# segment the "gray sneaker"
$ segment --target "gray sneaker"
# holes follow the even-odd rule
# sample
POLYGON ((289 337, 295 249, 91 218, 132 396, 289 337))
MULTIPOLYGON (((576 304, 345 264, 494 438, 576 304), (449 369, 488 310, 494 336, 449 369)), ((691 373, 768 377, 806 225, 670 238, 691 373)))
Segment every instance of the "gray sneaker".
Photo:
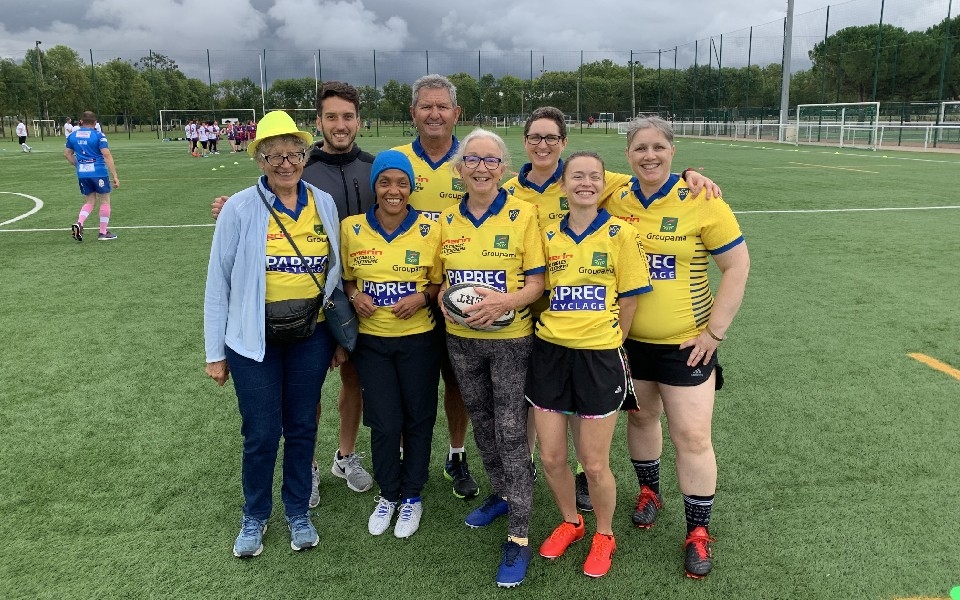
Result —
POLYGON ((341 459, 336 457, 340 451, 335 451, 334 460, 331 469, 332 474, 340 478, 345 479, 349 488, 356 492, 364 492, 370 489, 373 484, 373 480, 371 476, 363 467, 360 461, 360 455, 355 452, 341 459))
POLYGON ((398 518, 394 530, 395 537, 403 539, 411 536, 418 530, 423 510, 422 500, 418 497, 414 498, 403 499, 398 511, 398 518))
POLYGON ((383 534, 390 526, 391 521, 398 504, 378 496, 377 499, 377 505, 371 514, 368 521, 368 530, 370 534, 375 536, 383 534))
POLYGON ((320 478, 318 466, 315 464, 312 465, 311 493, 308 506, 312 509, 317 507, 320 501, 319 482, 319 478, 320 478))
POLYGON ((286 518, 291 535, 291 548, 296 551, 317 546, 319 542, 319 536, 315 528, 310 519, 309 513, 286 518))
POLYGON ((233 555, 239 558, 245 558, 258 556, 263 551, 263 545, 262 541, 267 527, 267 522, 248 516, 244 516, 242 520, 241 529, 233 547, 233 555))

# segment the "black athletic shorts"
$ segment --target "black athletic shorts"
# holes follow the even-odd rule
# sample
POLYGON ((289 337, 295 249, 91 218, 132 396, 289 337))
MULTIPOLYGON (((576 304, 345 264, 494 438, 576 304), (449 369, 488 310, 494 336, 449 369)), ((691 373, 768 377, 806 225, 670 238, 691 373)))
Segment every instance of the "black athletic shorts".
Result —
POLYGON ((538 409, 589 418, 602 418, 619 411, 631 389, 630 377, 625 355, 621 349, 593 350, 568 348, 545 341, 535 336, 526 380, 525 395, 529 403, 538 409))
POLYGON ((652 381, 669 385, 687 387, 700 385, 708 380, 715 368, 717 372, 715 389, 720 390, 723 384, 722 368, 718 362, 718 352, 714 352, 708 364, 691 367, 686 364, 694 347, 680 350, 677 344, 654 344, 628 339, 624 345, 628 355, 631 372, 634 380, 652 381))

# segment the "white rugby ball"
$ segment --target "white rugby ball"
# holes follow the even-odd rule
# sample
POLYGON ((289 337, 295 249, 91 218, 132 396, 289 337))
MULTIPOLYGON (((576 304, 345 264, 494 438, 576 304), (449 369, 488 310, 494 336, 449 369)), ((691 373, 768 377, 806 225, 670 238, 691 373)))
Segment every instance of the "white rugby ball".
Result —
POLYGON ((512 309, 486 327, 475 327, 465 322, 469 315, 464 311, 484 299, 476 290, 481 288, 493 291, 501 291, 490 285, 482 283, 465 282, 450 286, 443 295, 442 301, 447 313, 452 320, 464 326, 481 331, 496 331, 512 323, 515 318, 515 313, 512 309))

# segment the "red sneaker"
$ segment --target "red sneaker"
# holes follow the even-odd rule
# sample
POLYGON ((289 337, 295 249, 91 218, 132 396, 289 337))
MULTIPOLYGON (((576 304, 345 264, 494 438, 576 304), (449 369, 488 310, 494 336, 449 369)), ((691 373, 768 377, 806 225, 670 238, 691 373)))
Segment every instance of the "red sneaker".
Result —
POLYGON ((584 564, 584 574, 594 578, 598 578, 607 574, 612 564, 612 557, 616 550, 616 543, 614 537, 597 533, 593 537, 591 549, 584 564))
POLYGON ((578 526, 565 521, 558 526, 542 544, 539 550, 540 555, 548 559, 554 559, 560 557, 571 544, 583 538, 585 534, 585 529, 582 517, 578 513, 578 526))
POLYGON ((712 570, 712 556, 711 543, 715 541, 709 534, 706 528, 702 527, 696 527, 687 537, 684 544, 685 550, 685 568, 686 576, 691 578, 698 579, 705 577, 712 570))

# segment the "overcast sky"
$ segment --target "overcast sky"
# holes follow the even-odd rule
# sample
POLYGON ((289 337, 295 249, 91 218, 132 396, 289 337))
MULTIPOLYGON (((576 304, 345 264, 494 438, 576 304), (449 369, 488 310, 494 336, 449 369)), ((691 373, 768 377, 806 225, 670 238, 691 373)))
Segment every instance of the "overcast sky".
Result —
MULTIPOLYGON (((412 73, 477 71, 477 50, 495 63, 497 58, 514 65, 514 74, 525 78, 545 70, 570 68, 560 62, 579 61, 579 50, 586 51, 585 63, 607 57, 624 62, 632 49, 644 65, 656 67, 657 59, 672 67, 673 52, 658 57, 657 50, 679 46, 679 65, 692 60, 694 40, 699 40, 699 65, 712 56, 715 65, 720 55, 720 35, 724 33, 723 66, 778 62, 787 0, 690 0, 652 2, 640 0, 499 0, 456 2, 432 0, 159 0, 0 0, 0 57, 19 59, 40 39, 44 50, 62 43, 75 49, 86 61, 105 62, 116 57, 135 61, 152 50, 173 58, 188 75, 207 80, 206 50, 210 49, 213 80, 235 77, 239 71, 257 73, 262 49, 267 49, 267 78, 312 76, 317 68, 321 79, 344 78, 363 85, 372 75, 367 54, 376 49, 378 70, 384 57, 407 63, 412 73), (754 27, 752 56, 746 49, 750 26, 754 27), (314 67, 312 54, 320 50, 319 66, 314 67)), ((884 22, 912 29, 923 29, 946 18, 949 0, 885 0, 884 22)), ((824 37, 826 0, 795 0, 794 62, 803 68, 808 48, 824 37)), ((830 30, 879 21, 881 0, 848 0, 831 6, 830 30)), ((379 72, 380 84, 391 76, 379 72)))

